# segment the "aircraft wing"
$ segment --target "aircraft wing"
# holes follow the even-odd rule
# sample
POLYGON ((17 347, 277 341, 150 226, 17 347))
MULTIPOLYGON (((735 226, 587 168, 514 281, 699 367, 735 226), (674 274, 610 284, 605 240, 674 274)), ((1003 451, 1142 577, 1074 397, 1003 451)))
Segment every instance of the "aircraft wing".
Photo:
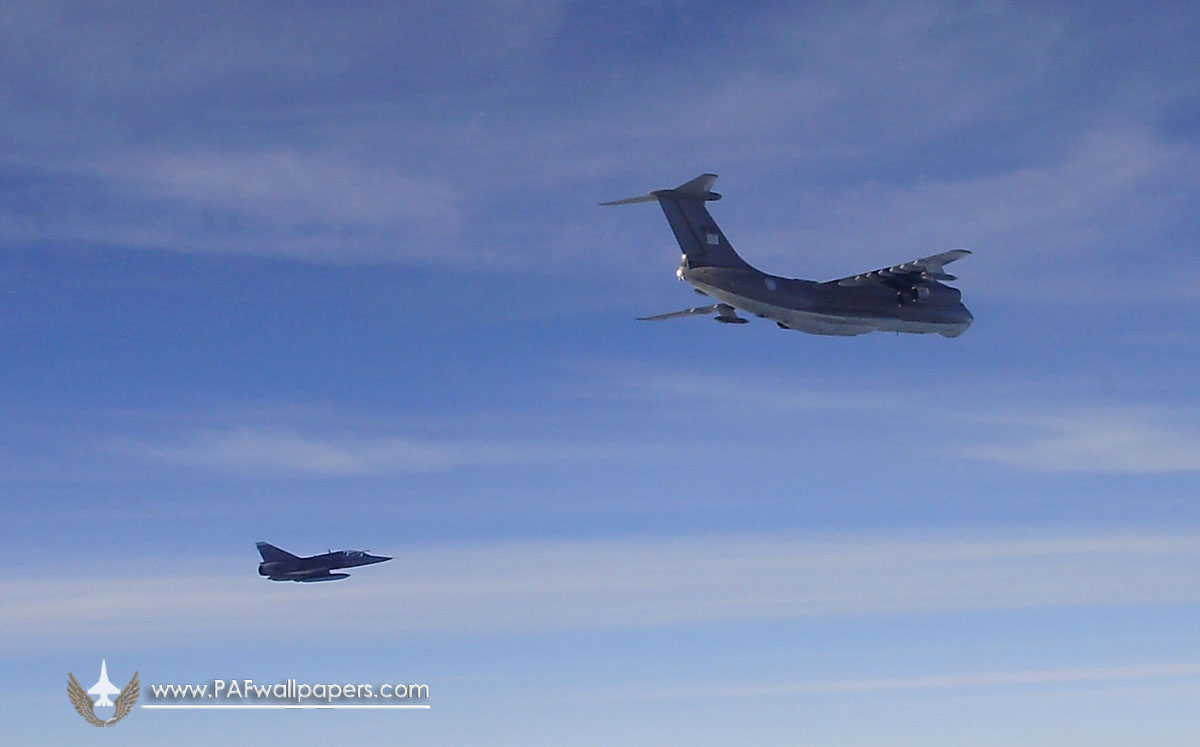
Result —
POLYGON ((638 317, 638 320, 647 321, 655 321, 686 317, 696 315, 705 315, 717 313, 721 304, 713 304, 700 307, 695 307, 678 311, 644 317, 638 317))
POLYGON ((971 254, 970 250, 956 249, 896 265, 830 281, 825 284, 836 284, 840 286, 857 286, 873 284, 881 284, 893 287, 897 285, 913 286, 927 284, 938 281, 954 281, 956 277, 943 272, 943 266, 971 254))

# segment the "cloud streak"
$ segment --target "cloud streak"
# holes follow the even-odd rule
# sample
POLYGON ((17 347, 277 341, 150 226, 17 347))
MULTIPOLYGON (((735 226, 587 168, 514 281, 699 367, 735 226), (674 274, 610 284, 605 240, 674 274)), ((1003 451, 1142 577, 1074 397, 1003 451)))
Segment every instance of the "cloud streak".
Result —
MULTIPOLYGON (((328 626, 350 613, 363 636, 432 633, 486 634, 569 629, 652 628, 716 623, 830 619, 1095 606, 1200 605, 1200 589, 1193 580, 1200 557, 1200 535, 1164 532, 1135 534, 1078 534, 1026 539, 1012 537, 907 539, 754 535, 462 543, 409 548, 396 553, 396 560, 337 586, 308 587, 267 583, 253 576, 253 564, 203 563, 200 567, 226 567, 216 572, 172 574, 149 568, 108 575, 102 584, 66 571, 0 581, 0 613, 7 646, 71 646, 76 642, 77 620, 87 619, 91 633, 133 644, 141 636, 231 638, 271 636, 275 619, 293 619, 291 633, 299 638, 325 636, 328 626)), ((138 568, 129 558, 110 566, 138 568)), ((156 568, 189 566, 159 563, 156 568)))
MULTIPOLYGON (((815 187, 788 198, 799 204, 804 224, 748 236, 747 256, 794 257, 797 251, 821 254, 816 259, 831 276, 880 262, 879 247, 892 247, 891 252, 921 253, 968 245, 978 252, 962 270, 964 277, 988 278, 974 290, 983 293, 1026 294, 1031 291, 1111 296, 1116 288, 1094 271, 1109 264, 1112 254, 1127 251, 1126 241, 1140 241, 1169 223, 1188 189, 1187 175, 1200 163, 1200 150, 1188 145, 1163 143, 1143 129, 1092 132, 1059 161, 989 174, 949 178, 927 178, 915 183, 893 184, 875 182, 856 185, 830 193, 815 187)), ((1170 252, 1159 259, 1169 265, 1182 259, 1170 252)), ((1128 283, 1128 274, 1120 274, 1121 283, 1128 283)))
POLYGON ((914 692, 951 689, 955 690, 1056 685, 1080 685, 1173 680, 1200 676, 1200 661, 1187 661, 1107 667, 1044 669, 998 672, 976 672, 907 677, 891 677, 772 683, 709 687, 680 688, 650 692, 626 692, 614 697, 621 699, 627 698, 665 700, 786 696, 795 695, 842 695, 899 692, 914 692))
POLYGON ((844 377, 835 386, 806 381, 804 388, 796 388, 794 379, 755 371, 713 374, 692 372, 664 373, 632 366, 594 389, 610 400, 622 400, 633 407, 641 403, 663 403, 664 417, 680 409, 680 403, 703 400, 707 409, 720 412, 735 422, 747 418, 759 424, 824 411, 836 412, 850 428, 864 418, 878 434, 887 432, 881 421, 926 431, 929 448, 936 453, 997 464, 1028 472, 1112 474, 1156 474, 1200 472, 1200 433, 1190 406, 1181 405, 1172 410, 1114 402, 1072 407, 1051 400, 1062 396, 1054 386, 1039 395, 1024 384, 1016 388, 978 379, 936 389, 938 407, 914 409, 911 403, 930 399, 929 384, 894 382, 889 396, 883 396, 866 381, 856 383, 844 377))
POLYGON ((365 436, 310 435, 292 429, 245 426, 226 429, 206 429, 171 440, 116 440, 108 442, 106 449, 138 458, 169 464, 240 474, 336 476, 370 476, 438 472, 462 468, 533 464, 568 459, 594 459, 621 453, 631 457, 637 450, 633 447, 540 442, 525 440, 429 438, 403 435, 365 436))
POLYGON ((360 165, 329 155, 317 155, 282 150, 261 152, 170 154, 158 157, 123 159, 106 167, 116 176, 144 185, 152 197, 194 203, 291 227, 324 223, 339 225, 371 224, 416 220, 444 223, 458 220, 455 199, 447 185, 435 180, 413 179, 392 168, 376 165, 360 165))
MULTIPOLYGON (((581 65, 564 64, 554 41, 582 22, 561 3, 478 4, 453 15, 361 9, 300 13, 226 7, 221 15, 197 11, 186 22, 130 13, 104 30, 60 23, 83 12, 70 2, 53 11, 11 10, 13 61, 33 85, 0 90, 24 120, 11 128, 21 146, 3 159, 28 171, 14 180, 48 210, 40 219, 23 206, 0 210, 0 235, 27 240, 72 240, 332 261, 461 263, 512 256, 497 244, 512 243, 526 262, 554 262, 564 243, 577 250, 602 223, 587 210, 609 193, 600 178, 652 173, 651 188, 689 177, 699 160, 721 169, 737 167, 766 193, 799 204, 800 223, 762 215, 751 225, 776 226, 744 237, 749 258, 810 253, 817 273, 844 274, 941 248, 968 245, 984 250, 974 261, 1006 293, 1029 289, 1103 240, 1135 236, 1155 224, 1173 195, 1186 194, 1200 156, 1193 145, 1161 137, 1154 119, 1126 114, 1152 110, 1162 102, 1127 81, 1124 67, 1077 108, 1027 106, 1074 89, 1098 49, 1069 44, 1071 18, 977 6, 952 11, 870 5, 851 10, 763 11, 723 30, 697 96, 697 72, 653 63, 677 53, 678 38, 656 39, 652 48, 611 50, 581 65), (997 120, 1010 123, 1014 106, 1031 113, 1027 127, 1056 133, 999 158, 987 148, 1010 135, 989 130, 997 120), (968 172, 925 167, 931 141, 988 165, 968 172), (550 225, 520 207, 552 200, 567 206, 550 225), (862 165, 899 158, 902 179, 862 165), (86 89, 122 102, 99 112, 86 89), (794 178, 817 168, 838 183, 794 178), (26 88, 56 91, 60 96, 30 101, 26 88), (149 125, 165 134, 148 147, 142 133, 149 125), (139 113, 127 122, 109 109, 139 113), (74 131, 88 121, 89 138, 74 131)), ((677 22, 674 9, 647 12, 655 23, 677 22)), ((1127 274, 1096 271, 1093 279, 1127 274)))
POLYGON ((1200 432, 1191 424, 1185 425, 1166 421, 1162 416, 1149 413, 1106 408, 1092 411, 1059 414, 1031 413, 1027 416, 1011 416, 984 420, 1010 434, 1004 441, 967 446, 959 451, 963 456, 1002 464, 1014 468, 1042 472, 1058 472, 1112 474, 1188 473, 1200 472, 1200 432))

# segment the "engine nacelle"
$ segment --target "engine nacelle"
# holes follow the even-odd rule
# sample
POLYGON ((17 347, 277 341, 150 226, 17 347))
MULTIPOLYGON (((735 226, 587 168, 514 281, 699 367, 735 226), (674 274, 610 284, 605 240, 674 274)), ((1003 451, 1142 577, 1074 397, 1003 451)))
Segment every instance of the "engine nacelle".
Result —
POLYGON ((929 286, 914 286, 903 290, 897 294, 897 303, 901 305, 909 305, 919 303, 929 297, 930 291, 929 286))

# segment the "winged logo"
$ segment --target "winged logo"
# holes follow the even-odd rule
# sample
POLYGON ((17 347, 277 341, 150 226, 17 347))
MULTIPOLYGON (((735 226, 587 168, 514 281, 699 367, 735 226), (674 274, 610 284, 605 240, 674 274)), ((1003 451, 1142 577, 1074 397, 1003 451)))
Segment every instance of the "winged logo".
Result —
POLYGON ((140 695, 140 685, 136 671, 129 682, 120 692, 114 703, 114 713, 108 720, 102 720, 94 714, 95 704, 73 674, 69 673, 69 680, 67 686, 68 696, 76 711, 89 723, 97 727, 109 727, 128 715, 133 708, 140 695))

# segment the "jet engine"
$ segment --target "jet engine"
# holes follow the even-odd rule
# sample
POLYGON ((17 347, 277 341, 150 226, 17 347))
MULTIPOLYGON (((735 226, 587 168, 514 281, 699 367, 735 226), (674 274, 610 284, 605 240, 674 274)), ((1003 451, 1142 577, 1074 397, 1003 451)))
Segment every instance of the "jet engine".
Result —
POLYGON ((897 303, 901 305, 909 305, 919 303, 928 297, 930 293, 930 289, 926 286, 914 286, 901 291, 897 295, 897 303))

